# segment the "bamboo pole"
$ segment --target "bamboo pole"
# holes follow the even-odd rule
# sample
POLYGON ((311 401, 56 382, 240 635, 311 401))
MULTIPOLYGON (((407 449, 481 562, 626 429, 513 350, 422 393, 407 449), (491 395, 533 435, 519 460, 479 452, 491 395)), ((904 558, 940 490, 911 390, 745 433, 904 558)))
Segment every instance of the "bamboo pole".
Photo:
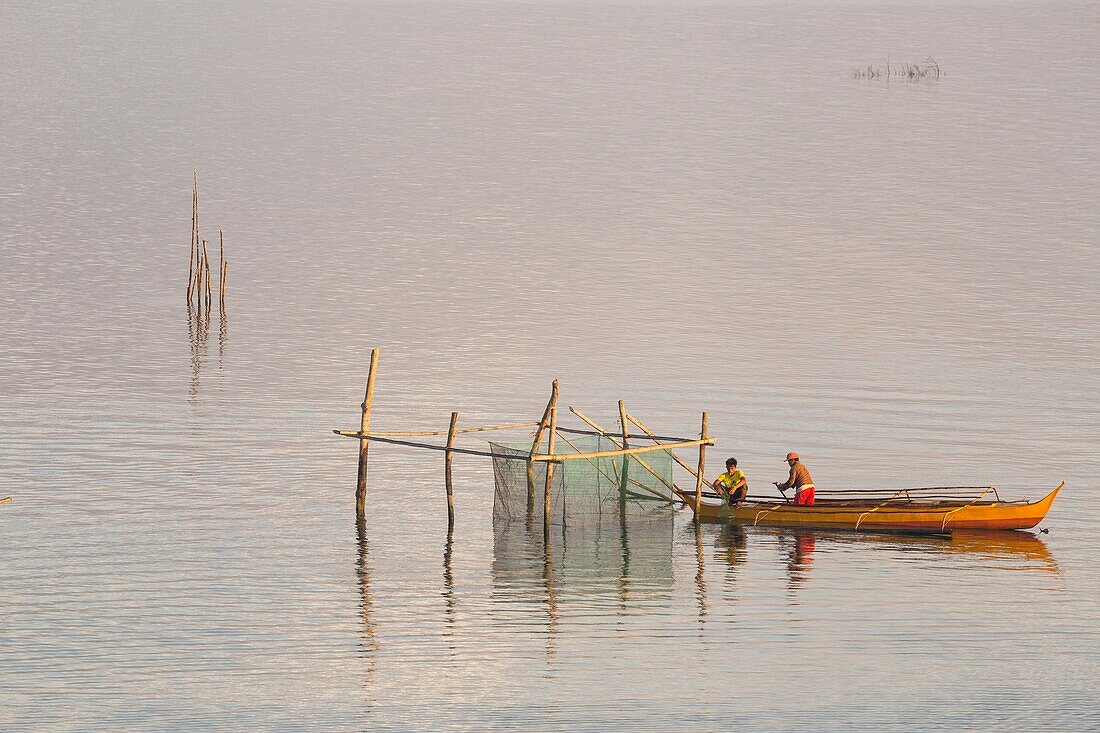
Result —
MULTIPOLYGON (((626 412, 624 400, 619 400, 618 405, 622 435, 622 449, 629 449, 629 436, 628 423, 626 419, 626 412)), ((628 482, 630 456, 624 456, 622 460, 622 466, 619 493, 620 491, 620 504, 625 504, 626 496, 626 490, 628 482)))
POLYGON ((224 312, 225 285, 226 265, 224 254, 224 234, 223 230, 219 229, 219 312, 224 312))
POLYGON ((362 406, 359 459, 356 492, 356 508, 357 516, 363 516, 365 512, 366 482, 369 444, 368 440, 370 420, 379 354, 379 348, 373 348, 371 354, 365 397, 362 406))
MULTIPOLYGON (((554 467, 553 463, 547 463, 546 468, 544 486, 544 524, 548 527, 551 502, 551 491, 553 479, 554 467)), ((557 423, 557 410, 556 405, 550 409, 548 444, 548 452, 553 455, 555 444, 555 439, 557 423)))
POLYGON ((200 248, 201 232, 199 202, 199 197, 197 183, 197 170, 193 170, 193 177, 194 184, 193 193, 193 206, 194 228, 193 237, 194 241, 195 255, 194 267, 195 271, 192 292, 197 296, 199 292, 198 290, 201 277, 201 269, 200 248))
MULTIPOLYGON (((572 413, 591 427, 605 436, 615 445, 620 448, 623 448, 614 437, 605 429, 589 418, 576 408, 571 406, 569 409, 572 413)), ((675 492, 677 488, 674 483, 670 484, 667 480, 658 473, 646 462, 640 459, 635 458, 636 462, 668 488, 675 492)))
POLYGON ((190 248, 189 269, 189 274, 187 288, 187 299, 190 304, 193 291, 195 268, 196 245, 197 217, 197 171, 194 171, 193 204, 190 248))
POLYGON ((699 449, 698 466, 696 478, 695 505, 695 517, 697 522, 701 505, 703 476, 705 471, 705 452, 707 443, 706 441, 708 430, 708 416, 706 411, 702 413, 699 449))
MULTIPOLYGON (((539 422, 526 422, 459 429, 455 430, 455 434, 462 434, 516 428, 535 427, 539 422)), ((447 435, 449 431, 405 431, 401 432, 371 432, 368 437, 423 437, 447 435)), ((359 437, 360 433, 353 431, 333 431, 339 435, 349 437, 359 437)))
POLYGON ((458 418, 458 412, 451 413, 447 442, 447 450, 445 454, 445 480, 448 509, 448 529, 449 537, 454 525, 454 505, 452 481, 452 471, 453 455, 452 450, 454 446, 456 433, 456 426, 458 418))
POLYGON ((560 454, 538 454, 531 456, 529 460, 537 462, 559 462, 582 459, 631 455, 675 448, 682 448, 714 444, 714 439, 710 437, 702 438, 660 445, 644 446, 622 450, 601 451, 586 453, 560 454))
POLYGON ((205 301, 207 312, 209 312, 211 303, 211 281, 209 261, 207 253, 207 240, 203 239, 203 243, 202 247, 203 251, 203 259, 205 271, 204 273, 205 289, 205 301))
POLYGON ((533 511, 534 491, 534 468, 531 458, 536 455, 552 409, 556 407, 558 395, 558 380, 554 379, 552 383, 551 394, 534 436, 527 466, 528 488, 528 500, 529 510, 533 511))
MULTIPOLYGON (((628 415, 628 420, 644 432, 655 444, 662 445, 660 441, 651 430, 633 415, 628 415)), ((671 451, 667 451, 670 457, 679 465, 690 473, 693 477, 697 477, 697 473, 696 469, 692 467, 671 451)))
POLYGON ((8 496, 6 497, 0 498, 0 504, 3 504, 8 503, 13 501, 13 497, 12 496, 8 496))
POLYGON ((195 292, 195 297, 197 312, 201 317, 203 302, 202 296, 203 278, 203 252, 201 247, 201 243, 197 243, 197 268, 195 292))

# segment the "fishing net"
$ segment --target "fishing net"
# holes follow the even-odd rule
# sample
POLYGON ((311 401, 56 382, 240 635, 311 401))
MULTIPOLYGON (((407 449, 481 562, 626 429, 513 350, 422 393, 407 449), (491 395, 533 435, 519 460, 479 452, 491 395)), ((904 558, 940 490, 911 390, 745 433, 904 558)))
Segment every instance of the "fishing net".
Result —
MULTIPOLYGON (((620 518, 670 516, 672 511, 673 459, 662 450, 634 456, 618 456, 568 460, 554 465, 550 496, 550 524, 582 523, 612 516, 620 518)), ((543 522, 544 490, 547 463, 533 463, 534 481, 530 486, 526 460, 532 444, 490 442, 493 459, 495 486, 494 520, 521 520, 543 522)), ((616 450, 617 446, 605 436, 579 436, 556 440, 554 454, 583 453, 616 450)))

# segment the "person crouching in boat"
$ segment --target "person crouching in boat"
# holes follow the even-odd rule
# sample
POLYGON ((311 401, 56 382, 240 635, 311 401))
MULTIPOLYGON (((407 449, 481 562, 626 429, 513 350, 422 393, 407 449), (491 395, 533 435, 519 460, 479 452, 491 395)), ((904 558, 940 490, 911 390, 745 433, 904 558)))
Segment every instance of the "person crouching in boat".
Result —
POLYGON ((797 452, 789 452, 786 457, 786 461, 790 467, 790 472, 788 481, 782 484, 774 484, 782 491, 791 488, 796 490, 794 504, 800 506, 813 506, 815 488, 810 474, 807 468, 801 463, 797 452))
POLYGON ((737 468, 737 459, 731 457, 725 461, 726 472, 720 475, 711 486, 721 495, 724 495, 728 503, 732 507, 742 502, 747 494, 747 480, 743 471, 737 468))

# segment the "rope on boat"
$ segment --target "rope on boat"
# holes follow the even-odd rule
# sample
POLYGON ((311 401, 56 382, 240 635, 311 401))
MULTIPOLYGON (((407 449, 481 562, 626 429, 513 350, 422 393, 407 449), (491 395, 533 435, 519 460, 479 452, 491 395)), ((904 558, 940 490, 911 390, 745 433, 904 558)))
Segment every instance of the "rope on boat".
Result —
POLYGON ((996 491, 991 487, 985 491, 972 501, 945 514, 941 527, 941 532, 946 528, 946 524, 950 516, 972 505, 978 501, 984 496, 989 493, 990 489, 996 491))
POLYGON ((882 503, 870 510, 860 515, 857 519, 854 529, 855 531, 859 530, 860 525, 867 516, 872 513, 883 507, 900 494, 907 491, 903 489, 882 503))

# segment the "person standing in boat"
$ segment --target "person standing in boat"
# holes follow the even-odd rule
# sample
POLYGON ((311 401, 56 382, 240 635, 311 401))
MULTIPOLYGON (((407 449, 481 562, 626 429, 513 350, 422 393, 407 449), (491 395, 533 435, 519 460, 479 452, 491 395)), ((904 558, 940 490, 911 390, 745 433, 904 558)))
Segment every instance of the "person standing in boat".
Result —
POLYGON ((813 506, 815 489, 811 475, 807 468, 801 463, 797 452, 789 452, 786 457, 786 461, 790 467, 789 479, 783 484, 778 483, 774 484, 782 491, 791 488, 796 489, 794 504, 800 506, 813 506))
POLYGON ((747 480, 744 472, 737 468, 737 459, 732 457, 725 461, 726 472, 720 475, 711 486, 720 494, 725 494, 729 506, 735 506, 745 499, 747 492, 747 480))

